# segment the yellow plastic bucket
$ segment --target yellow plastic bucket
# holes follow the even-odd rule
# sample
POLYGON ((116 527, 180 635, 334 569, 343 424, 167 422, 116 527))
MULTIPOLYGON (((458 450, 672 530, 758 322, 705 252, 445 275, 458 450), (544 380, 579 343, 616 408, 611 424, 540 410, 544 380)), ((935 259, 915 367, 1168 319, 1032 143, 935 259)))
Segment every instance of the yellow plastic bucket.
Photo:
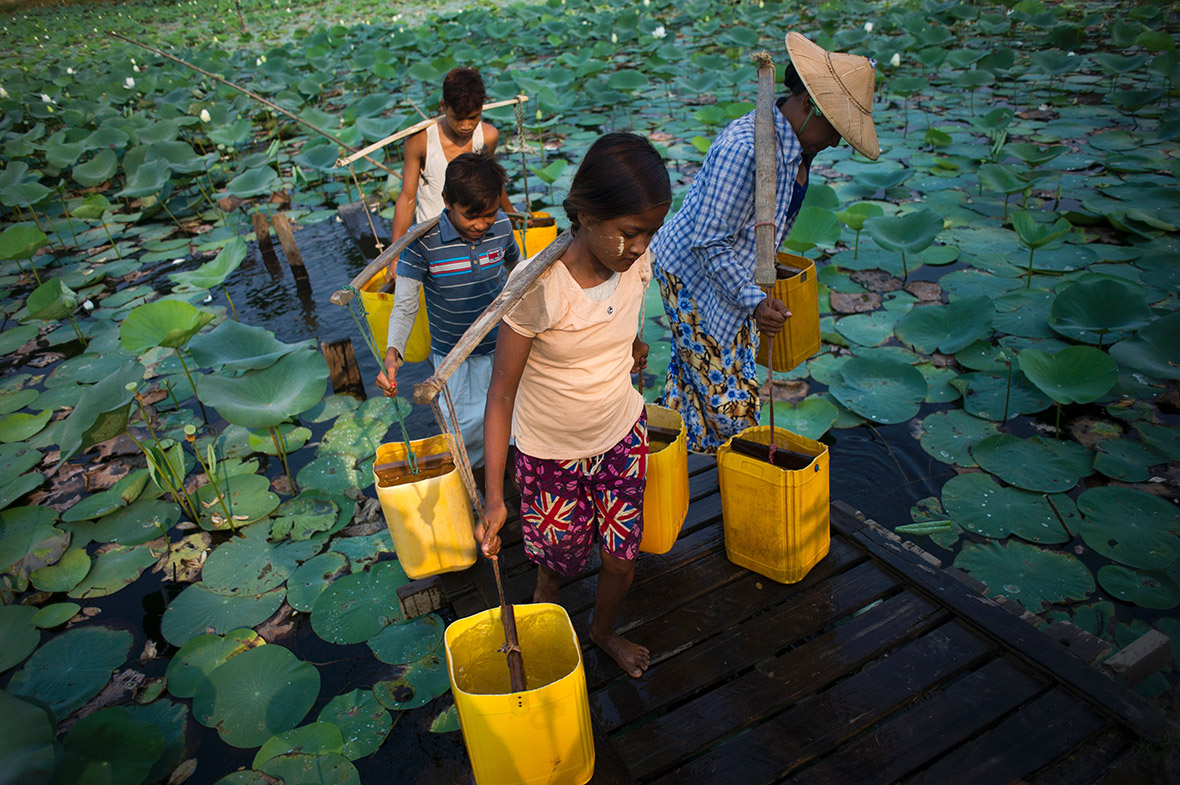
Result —
MULTIPOLYGON (((384 283, 384 270, 381 270, 360 289, 360 298, 367 314, 367 319, 376 344, 383 356, 387 349, 389 319, 395 295, 379 291, 384 283)), ((428 359, 430 352, 430 336, 428 319, 425 305, 424 290, 420 290, 418 310, 410 336, 407 342, 404 360, 408 362, 418 362, 428 359)))
MULTIPOLYGON (((795 470, 788 470, 733 451, 728 441, 718 449, 718 466, 726 552, 730 561, 781 583, 797 583, 828 553, 830 544, 829 454, 826 445, 776 427, 774 437, 777 446, 816 456, 808 466, 795 470)), ((771 428, 757 425, 742 432, 737 437, 764 444, 770 444, 771 428)))
POLYGON ((593 777, 594 749, 586 683, 578 639, 567 613, 559 604, 540 603, 513 606, 529 690, 511 694, 506 657, 499 650, 505 640, 498 607, 456 621, 447 628, 444 641, 453 696, 477 785, 583 785, 593 777))
MULTIPOLYGON (((816 353, 821 346, 818 303, 818 290, 814 262, 806 257, 778 252, 776 268, 778 278, 773 289, 773 296, 783 301, 792 315, 781 332, 774 338, 773 370, 783 372, 791 370, 816 353)), ((756 361, 763 366, 768 366, 768 341, 761 333, 756 361)))
POLYGON ((679 434, 675 441, 663 449, 649 456, 646 489, 643 507, 643 536, 640 546, 642 552, 662 554, 670 550, 678 537, 687 513, 689 504, 686 435, 683 419, 678 412, 655 404, 646 404, 647 421, 649 425, 678 430, 679 434))
MULTIPOLYGON (((398 558, 407 575, 414 580, 442 573, 463 570, 474 564, 477 554, 472 511, 468 495, 457 470, 452 469, 447 474, 388 487, 380 487, 374 473, 374 484, 398 558)), ((410 443, 418 458, 448 451, 457 454, 453 449, 450 435, 439 435, 410 443)), ((405 443, 396 442, 382 445, 377 452, 375 464, 406 460, 405 443)))
MULTIPOLYGON (((516 242, 521 251, 522 260, 529 258, 537 254, 555 240, 558 235, 558 230, 555 224, 551 226, 528 228, 526 233, 519 230, 513 230, 516 242)), ((548 212, 534 211, 531 215, 535 218, 546 218, 551 217, 548 212)))

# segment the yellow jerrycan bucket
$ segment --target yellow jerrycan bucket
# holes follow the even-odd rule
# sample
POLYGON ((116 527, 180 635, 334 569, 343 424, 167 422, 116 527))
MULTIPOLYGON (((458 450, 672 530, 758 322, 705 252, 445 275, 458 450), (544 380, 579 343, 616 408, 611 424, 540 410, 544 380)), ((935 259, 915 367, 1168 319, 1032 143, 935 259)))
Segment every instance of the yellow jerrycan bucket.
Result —
POLYGON ((568 615, 560 605, 539 603, 513 606, 528 686, 525 692, 511 693, 506 656, 499 650, 505 640, 498 607, 455 621, 446 629, 444 641, 451 685, 463 736, 477 785, 583 785, 594 776, 594 748, 586 682, 578 639, 568 615))
MULTIPOLYGON (((374 473, 374 484, 398 558, 407 575, 415 580, 442 573, 463 570, 474 564, 477 554, 471 502, 457 469, 451 468, 437 477, 423 471, 424 478, 415 480, 415 475, 407 475, 404 483, 383 487, 374 473)), ((440 435, 409 443, 419 459, 444 452, 454 453, 450 435, 440 435)), ((378 449, 375 464, 407 460, 404 442, 385 443, 378 449)))
MULTIPOLYGON (((360 289, 360 300, 366 311, 368 323, 378 349, 383 355, 387 349, 389 320, 394 301, 394 294, 380 291, 384 281, 384 270, 381 270, 360 289)), ((430 352, 430 334, 424 296, 424 290, 420 290, 418 312, 406 347, 404 360, 408 362, 418 362, 428 359, 430 352)))
POLYGON ((787 320, 784 328, 774 339, 774 358, 768 358, 768 341, 761 335, 756 359, 758 364, 771 367, 774 371, 783 372, 790 371, 817 352, 821 346, 818 303, 818 290, 814 262, 806 257, 779 252, 776 261, 777 280, 771 294, 785 303, 792 316, 787 320))
MULTIPOLYGON (((780 583, 797 583, 828 553, 830 544, 829 521, 830 514, 829 455, 826 445, 776 427, 774 438, 777 447, 815 456, 804 468, 789 470, 734 451, 731 439, 719 448, 717 457, 726 550, 729 560, 780 583)), ((766 445, 771 444, 771 429, 764 425, 744 430, 735 437, 766 445)))
MULTIPOLYGON (((533 257, 555 240, 558 235, 558 230, 555 222, 552 226, 530 227, 524 233, 520 230, 514 230, 514 236, 521 253, 521 260, 533 257)), ((531 213, 533 219, 553 217, 547 212, 535 211, 531 213)))
MULTIPOLYGON (((646 404, 647 425, 676 430, 679 435, 671 444, 650 453, 647 468, 647 481, 643 507, 643 535, 640 546, 642 552, 662 554, 670 550, 678 537, 687 513, 689 504, 686 435, 685 425, 679 413, 655 404, 646 404)), ((659 446, 649 438, 649 448, 659 446)))

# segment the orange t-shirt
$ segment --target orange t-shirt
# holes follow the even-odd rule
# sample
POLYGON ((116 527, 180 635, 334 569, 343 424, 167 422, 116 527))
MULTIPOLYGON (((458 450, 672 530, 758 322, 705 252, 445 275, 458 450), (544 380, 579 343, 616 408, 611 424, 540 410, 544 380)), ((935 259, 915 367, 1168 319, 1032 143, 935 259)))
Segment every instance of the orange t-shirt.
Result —
MULTIPOLYGON (((650 256, 647 252, 621 275, 613 292, 601 302, 592 301, 560 261, 554 263, 507 314, 502 322, 520 335, 534 339, 516 394, 512 429, 517 448, 529 456, 546 459, 586 458, 607 452, 626 436, 644 409, 644 399, 631 384, 632 346, 638 332, 641 307, 651 275, 650 256)), ((508 280, 528 266, 519 265, 508 280)))

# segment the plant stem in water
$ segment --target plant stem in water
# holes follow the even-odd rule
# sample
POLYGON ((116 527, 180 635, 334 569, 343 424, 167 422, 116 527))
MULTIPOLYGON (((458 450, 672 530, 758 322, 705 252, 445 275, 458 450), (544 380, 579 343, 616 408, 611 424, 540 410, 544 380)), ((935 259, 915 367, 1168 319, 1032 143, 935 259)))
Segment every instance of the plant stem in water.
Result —
MULTIPOLYGON (((183 352, 178 346, 175 350, 186 376, 193 390, 194 397, 196 397, 196 388, 195 383, 187 366, 183 358, 183 352)), ((198 403, 201 409, 204 422, 208 426, 208 416, 203 404, 197 396, 198 403)))
POLYGON ((87 347, 88 343, 81 331, 79 326, 73 314, 69 314, 67 317, 76 335, 83 347, 87 347))
POLYGON ((111 243, 112 247, 115 252, 118 259, 122 260, 121 254, 109 231, 109 229, 105 221, 100 218, 100 221, 108 237, 109 242, 111 243))
POLYGON ((231 297, 227 289, 223 283, 222 288, 228 302, 235 321, 240 321, 239 317, 231 297))
POLYGON ((269 426, 269 430, 277 453, 279 457, 294 494, 298 494, 298 487, 296 482, 290 471, 284 444, 276 426, 269 426))

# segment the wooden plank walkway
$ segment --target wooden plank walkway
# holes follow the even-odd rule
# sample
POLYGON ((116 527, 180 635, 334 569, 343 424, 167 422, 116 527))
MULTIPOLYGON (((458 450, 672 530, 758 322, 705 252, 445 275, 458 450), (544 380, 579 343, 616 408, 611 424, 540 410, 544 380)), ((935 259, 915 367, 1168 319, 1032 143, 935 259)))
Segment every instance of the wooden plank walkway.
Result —
MULTIPOLYGON (((895 542, 840 503, 833 506, 831 553, 800 583, 783 586, 730 563, 725 556, 716 468, 712 457, 690 456, 690 509, 681 536, 667 555, 642 554, 619 624, 626 636, 651 648, 653 663, 643 679, 629 679, 587 639, 596 586, 595 569, 563 584, 561 598, 582 640, 597 747, 596 783, 679 785, 802 783, 1009 783, 1022 780, 1032 785, 1096 781, 1113 762, 1132 752, 1139 739, 1159 740, 1175 733, 1175 726, 1140 699, 1025 622, 895 542)), ((484 561, 444 581, 456 613, 465 617, 497 603, 489 565, 484 561)), ((502 560, 510 601, 530 602, 536 572, 523 554, 519 525, 509 514, 502 560)))

